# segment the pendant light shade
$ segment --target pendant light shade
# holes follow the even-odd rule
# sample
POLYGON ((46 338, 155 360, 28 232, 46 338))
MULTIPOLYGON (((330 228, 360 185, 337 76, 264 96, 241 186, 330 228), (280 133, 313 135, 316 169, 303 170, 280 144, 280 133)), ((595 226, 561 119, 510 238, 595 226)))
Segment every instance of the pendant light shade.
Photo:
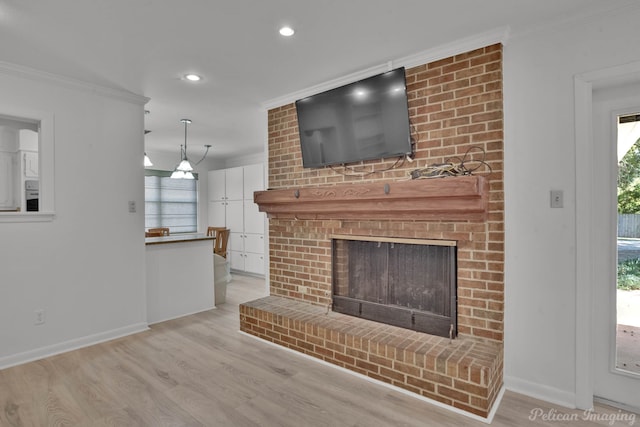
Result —
POLYGON ((179 171, 187 172, 193 170, 193 168, 189 161, 186 159, 186 155, 185 153, 185 157, 176 168, 179 171))
POLYGON ((184 125, 185 134, 184 141, 184 150, 181 145, 181 161, 175 169, 170 178, 179 179, 194 179, 192 172, 193 168, 187 157, 187 125, 191 123, 191 119, 182 119, 180 120, 184 125))
MULTIPOLYGON (((180 121, 184 123, 185 129, 185 135, 184 146, 181 146, 181 160, 173 172, 170 177, 176 179, 196 179, 192 172, 193 171, 193 167, 187 156, 187 125, 191 123, 191 119, 181 119, 180 121)), ((199 164, 206 156, 211 145, 205 145, 206 149, 205 153, 201 160, 195 163, 195 165, 199 164)))
POLYGON ((178 170, 174 170, 176 171, 173 171, 170 177, 170 178, 177 179, 195 179, 194 175, 190 171, 186 172, 178 170))
POLYGON ((144 167, 148 167, 153 166, 153 164, 148 156, 145 151, 144 156, 144 167))

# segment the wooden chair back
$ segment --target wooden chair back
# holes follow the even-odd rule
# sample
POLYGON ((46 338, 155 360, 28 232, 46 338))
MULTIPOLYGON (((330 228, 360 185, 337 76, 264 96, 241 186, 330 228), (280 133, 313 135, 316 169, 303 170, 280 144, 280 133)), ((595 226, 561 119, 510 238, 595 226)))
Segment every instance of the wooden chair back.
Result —
POLYGON ((224 227, 208 227, 207 232, 207 236, 215 236, 214 247, 214 253, 226 258, 227 254, 227 249, 230 232, 230 230, 224 227))
POLYGON ((149 228, 145 234, 146 237, 152 237, 169 236, 170 234, 170 229, 166 227, 162 227, 158 228, 149 228))

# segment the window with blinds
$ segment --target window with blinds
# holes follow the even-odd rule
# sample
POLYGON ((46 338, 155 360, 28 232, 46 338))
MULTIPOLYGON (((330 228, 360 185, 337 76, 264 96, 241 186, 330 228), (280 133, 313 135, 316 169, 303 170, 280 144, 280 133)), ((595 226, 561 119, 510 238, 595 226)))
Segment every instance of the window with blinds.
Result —
POLYGON ((171 172, 162 171, 146 170, 145 183, 145 228, 168 227, 171 234, 197 232, 197 179, 192 180, 182 179, 171 179, 169 176, 171 172))

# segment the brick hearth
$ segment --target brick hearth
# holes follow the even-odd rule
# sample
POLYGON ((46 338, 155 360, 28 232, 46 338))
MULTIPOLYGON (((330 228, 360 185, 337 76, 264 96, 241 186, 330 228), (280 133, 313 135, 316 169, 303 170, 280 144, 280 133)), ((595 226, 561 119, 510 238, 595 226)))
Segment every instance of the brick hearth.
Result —
MULTIPOLYGON (((290 104, 269 110, 269 189, 280 190, 309 188, 406 180, 412 170, 464 156, 472 146, 481 148, 491 169, 482 167, 476 172, 486 174, 488 185, 488 206, 482 218, 450 218, 433 216, 428 218, 362 218, 331 216, 316 217, 274 216, 269 219, 269 275, 270 297, 241 305, 241 328, 246 332, 484 417, 488 414, 502 384, 504 291, 503 113, 502 98, 502 46, 497 44, 406 70, 410 118, 416 143, 414 162, 398 162, 394 159, 364 162, 352 167, 304 169, 302 165, 295 106, 290 104), (442 239, 456 241, 457 251, 458 338, 449 344, 450 340, 327 311, 331 303, 331 237, 335 235, 349 235, 415 239, 442 239)), ((476 149, 473 158, 481 157, 476 149)))
POLYGON ((255 336, 410 391, 426 397, 484 417, 488 416, 488 411, 495 399, 502 383, 502 349, 500 344, 465 338, 453 340, 429 335, 333 312, 319 306, 275 296, 269 296, 240 306, 241 330, 255 336))

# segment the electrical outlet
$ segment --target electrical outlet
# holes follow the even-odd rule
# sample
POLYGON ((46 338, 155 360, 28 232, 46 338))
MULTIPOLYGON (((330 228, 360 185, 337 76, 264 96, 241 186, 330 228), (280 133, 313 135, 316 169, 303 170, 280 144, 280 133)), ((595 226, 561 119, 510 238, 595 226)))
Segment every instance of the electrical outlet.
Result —
POLYGON ((35 311, 35 315, 34 322, 35 325, 41 325, 45 323, 45 311, 42 309, 40 309, 35 311))
POLYGON ((303 294, 306 294, 307 292, 307 287, 305 286, 298 286, 298 291, 303 294))
POLYGON ((128 201, 128 209, 129 213, 135 213, 136 211, 136 202, 134 201, 128 201))

